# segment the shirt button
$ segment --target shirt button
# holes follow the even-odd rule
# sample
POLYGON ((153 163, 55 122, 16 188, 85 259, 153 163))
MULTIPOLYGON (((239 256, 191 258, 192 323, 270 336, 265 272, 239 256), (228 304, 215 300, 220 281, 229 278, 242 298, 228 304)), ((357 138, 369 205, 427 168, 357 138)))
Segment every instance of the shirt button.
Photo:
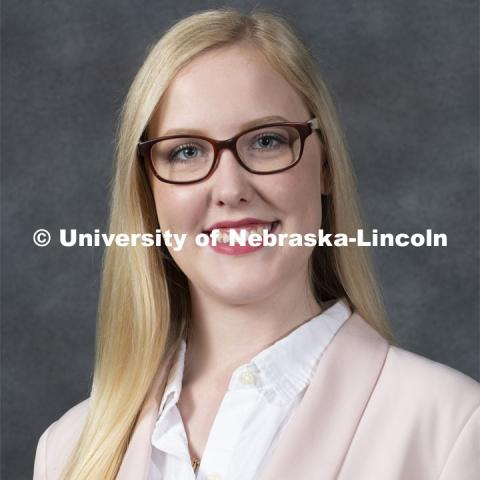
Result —
POLYGON ((210 473, 207 478, 207 480, 222 480, 222 478, 220 474, 216 473, 210 473))
POLYGON ((265 397, 269 402, 273 402, 274 398, 275 400, 276 395, 275 391, 271 390, 266 390, 264 393, 265 397))
POLYGON ((240 376, 240 382, 245 385, 251 385, 255 383, 255 375, 250 372, 246 371, 244 371, 240 376))

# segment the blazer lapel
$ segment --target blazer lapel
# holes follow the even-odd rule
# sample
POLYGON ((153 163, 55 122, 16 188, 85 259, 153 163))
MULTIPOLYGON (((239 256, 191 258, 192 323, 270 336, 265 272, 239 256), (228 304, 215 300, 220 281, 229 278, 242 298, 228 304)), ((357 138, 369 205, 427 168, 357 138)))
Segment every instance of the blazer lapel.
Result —
POLYGON ((320 360, 313 378, 289 424, 284 431, 259 480, 290 480, 296 478, 304 480, 324 480, 337 478, 344 459, 361 418, 381 372, 389 347, 389 343, 355 312, 338 331, 320 360))
POLYGON ((174 356, 172 355, 169 361, 163 362, 156 376, 149 393, 143 406, 136 424, 116 478, 116 480, 147 480, 150 465, 151 449, 151 438, 155 425, 161 400, 167 379, 171 362, 174 356))

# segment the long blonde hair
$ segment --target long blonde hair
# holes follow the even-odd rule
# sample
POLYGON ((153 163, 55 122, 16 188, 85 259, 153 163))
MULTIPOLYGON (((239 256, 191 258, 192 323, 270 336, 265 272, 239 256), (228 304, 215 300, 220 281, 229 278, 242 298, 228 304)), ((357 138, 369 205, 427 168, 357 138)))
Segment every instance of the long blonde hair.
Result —
MULTIPOLYGON (((152 233, 159 227, 152 195, 144 168, 137 158, 136 145, 147 126, 164 92, 178 71, 199 54, 207 50, 241 41, 249 42, 300 93, 313 116, 318 117, 323 133, 325 170, 330 186, 330 194, 323 196, 323 228, 331 233, 340 232, 354 235, 362 225, 357 199, 355 183, 343 137, 332 102, 318 70, 318 66, 302 40, 285 19, 278 15, 263 11, 244 13, 229 8, 196 13, 174 24, 152 48, 130 87, 121 115, 116 154, 116 164, 111 203, 109 233, 152 233)), ((114 244, 106 250, 104 257, 97 327, 95 365, 87 419, 78 443, 64 471, 64 478, 71 480, 115 479, 139 413, 160 365, 172 356, 189 327, 190 301, 187 280, 164 248, 118 247, 114 244)), ((354 246, 338 248, 315 248, 310 262, 311 284, 318 302, 345 296, 352 307, 388 341, 394 342, 386 322, 380 294, 364 249, 354 246)))

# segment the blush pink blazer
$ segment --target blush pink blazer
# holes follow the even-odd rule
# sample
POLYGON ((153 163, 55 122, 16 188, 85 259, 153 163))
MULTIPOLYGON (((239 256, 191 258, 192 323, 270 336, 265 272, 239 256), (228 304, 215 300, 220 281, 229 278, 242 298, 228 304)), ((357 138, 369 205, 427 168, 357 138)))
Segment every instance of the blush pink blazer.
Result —
MULTIPOLYGON (((480 480, 480 384, 473 379, 447 366, 391 345, 355 312, 340 328, 321 358, 312 380, 290 423, 284 431, 259 480, 480 480)), ((73 407, 45 430, 38 442, 34 467, 34 480, 57 480, 81 432, 89 408, 87 399, 73 407)), ((166 373, 165 369, 158 377, 143 408, 117 476, 117 480, 146 480, 151 452, 151 437, 162 393, 159 388, 166 373)))

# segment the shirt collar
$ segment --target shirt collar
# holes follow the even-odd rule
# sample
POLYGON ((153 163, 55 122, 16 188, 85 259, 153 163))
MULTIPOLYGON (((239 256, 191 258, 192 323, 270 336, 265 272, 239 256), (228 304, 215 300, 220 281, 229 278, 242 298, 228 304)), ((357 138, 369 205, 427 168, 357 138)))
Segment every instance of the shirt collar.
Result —
POLYGON ((298 327, 286 336, 259 353, 247 364, 235 369, 229 386, 239 385, 236 381, 245 369, 255 374, 258 387, 267 394, 267 397, 275 398, 281 403, 289 402, 309 384, 314 373, 317 364, 324 351, 337 331, 352 313, 346 300, 342 298, 334 303, 319 314, 298 327))
POLYGON ((167 410, 168 405, 175 404, 178 400, 181 392, 183 375, 185 357, 186 347, 186 342, 182 339, 177 352, 175 362, 167 378, 167 381, 162 400, 158 412, 160 417, 162 411, 167 410))
MULTIPOLYGON (((265 349, 258 354, 249 362, 239 367, 233 372, 229 385, 229 390, 242 388, 241 377, 245 371, 251 372, 255 381, 255 386, 264 393, 268 400, 275 398, 282 403, 290 401, 309 384, 319 359, 337 331, 352 313, 345 298, 341 298, 318 315, 298 327, 286 336, 265 349)), ((159 409, 159 416, 178 400, 181 392, 186 348, 186 342, 182 339, 177 354, 176 361, 169 374, 163 397, 159 409)))

